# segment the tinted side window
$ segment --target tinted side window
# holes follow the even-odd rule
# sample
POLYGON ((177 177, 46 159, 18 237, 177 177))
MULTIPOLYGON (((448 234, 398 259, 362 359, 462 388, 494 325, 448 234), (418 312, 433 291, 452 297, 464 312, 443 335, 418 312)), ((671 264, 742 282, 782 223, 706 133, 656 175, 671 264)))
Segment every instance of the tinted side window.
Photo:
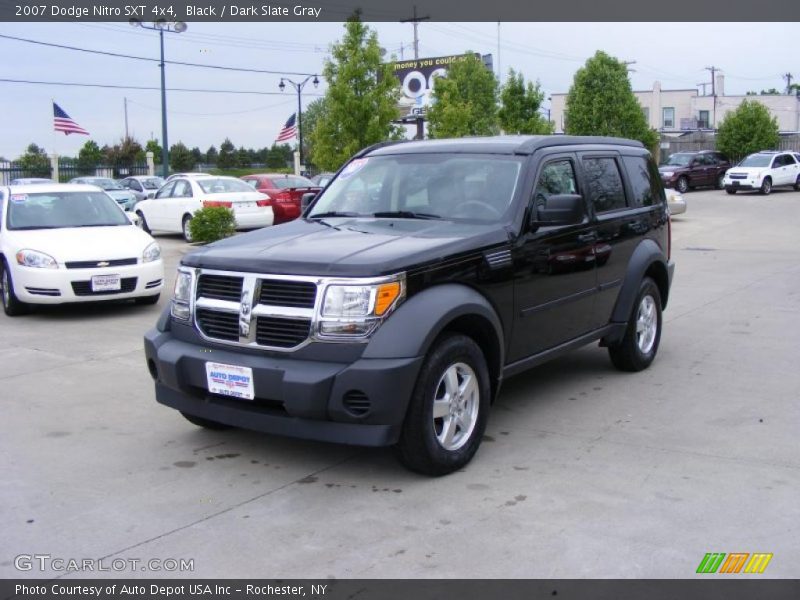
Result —
POLYGON ((577 194, 576 177, 572 161, 565 159, 561 159, 549 163, 544 166, 540 172, 535 191, 534 204, 537 206, 544 206, 548 198, 553 195, 572 194, 577 194))
POLYGON ((644 156, 624 156, 623 161, 629 177, 633 193, 633 206, 651 206, 658 203, 660 195, 658 185, 654 179, 652 171, 648 167, 648 162, 644 156))
POLYGON ((626 200, 622 180, 616 160, 612 158, 584 158, 583 164, 590 200, 598 213, 620 209, 626 207, 626 200))

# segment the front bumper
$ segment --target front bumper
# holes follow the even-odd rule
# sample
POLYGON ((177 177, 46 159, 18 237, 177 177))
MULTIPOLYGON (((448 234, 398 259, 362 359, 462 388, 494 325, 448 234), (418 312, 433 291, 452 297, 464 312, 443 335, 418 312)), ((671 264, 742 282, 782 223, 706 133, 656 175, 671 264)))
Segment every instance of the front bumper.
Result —
POLYGON ((33 304, 57 304, 73 302, 85 302, 135 298, 159 294, 163 288, 164 274, 163 261, 159 260, 133 265, 86 269, 67 269, 63 267, 56 269, 35 268, 11 265, 11 272, 15 294, 20 301, 33 304), (93 275, 119 274, 123 285, 122 290, 103 293, 92 293, 90 283, 93 275))
POLYGON ((723 186, 726 190, 730 189, 737 190, 755 190, 760 189, 763 180, 754 178, 744 179, 733 179, 723 178, 723 186))
POLYGON ((292 355, 277 355, 273 353, 248 353, 186 342, 167 331, 153 329, 145 335, 145 353, 149 370, 155 381, 156 398, 158 402, 186 413, 228 425, 270 433, 308 439, 365 446, 383 446, 396 444, 423 357, 380 359, 360 359, 347 363, 299 359, 292 355), (208 393, 205 364, 209 361, 248 367, 253 370, 255 400, 243 400, 208 393), (361 414, 355 414, 349 401, 354 395, 367 400, 369 409, 361 414))

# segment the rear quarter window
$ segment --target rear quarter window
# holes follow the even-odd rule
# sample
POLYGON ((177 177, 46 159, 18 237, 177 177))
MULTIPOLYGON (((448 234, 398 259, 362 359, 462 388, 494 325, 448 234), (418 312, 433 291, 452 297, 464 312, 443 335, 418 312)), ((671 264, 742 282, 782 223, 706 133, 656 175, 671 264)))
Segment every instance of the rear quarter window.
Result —
POLYGON ((609 157, 588 157, 583 159, 583 168, 590 198, 596 212, 600 213, 623 209, 627 206, 624 187, 616 159, 609 157))
POLYGON ((633 195, 633 207, 651 206, 663 202, 663 190, 657 170, 654 163, 643 156, 623 156, 623 162, 629 178, 633 195))

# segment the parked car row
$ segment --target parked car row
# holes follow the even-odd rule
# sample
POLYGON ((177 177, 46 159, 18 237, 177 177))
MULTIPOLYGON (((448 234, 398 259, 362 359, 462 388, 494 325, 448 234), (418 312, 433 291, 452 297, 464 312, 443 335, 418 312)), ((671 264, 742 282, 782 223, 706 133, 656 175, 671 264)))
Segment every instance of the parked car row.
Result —
POLYGON ((659 168, 663 184, 683 194, 697 187, 712 186, 718 189, 725 189, 728 194, 734 194, 738 191, 758 191, 763 194, 769 194, 775 186, 791 186, 800 191, 800 153, 788 151, 763 151, 749 155, 735 166, 722 154, 714 151, 674 152, 659 168))

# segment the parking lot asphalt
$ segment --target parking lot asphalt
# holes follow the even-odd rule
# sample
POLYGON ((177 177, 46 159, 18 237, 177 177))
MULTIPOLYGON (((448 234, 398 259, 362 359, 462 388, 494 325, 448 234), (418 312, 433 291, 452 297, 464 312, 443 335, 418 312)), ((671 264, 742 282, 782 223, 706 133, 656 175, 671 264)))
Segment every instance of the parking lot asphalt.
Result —
MULTIPOLYGON (((174 411, 157 404, 142 353, 142 336, 169 301, 166 292, 154 307, 113 304, 47 308, 13 320, 0 314, 0 393, 2 397, 0 517, 0 577, 91 577, 506 578, 691 578, 706 552, 766 552, 775 554, 762 577, 796 577, 800 550, 800 445, 800 368, 800 192, 779 190, 768 196, 701 191, 687 193, 688 212, 673 220, 673 253, 677 266, 658 358, 649 370, 635 375, 614 371, 605 351, 593 345, 507 381, 493 409, 482 448, 466 470, 436 480, 406 472, 387 449, 365 449, 282 438, 239 430, 215 432, 195 428, 174 411), (127 570, 81 573, 16 569, 16 556, 34 554, 66 559, 142 560, 193 559, 193 572, 127 570)), ((187 247, 178 237, 161 236, 170 288, 175 265, 187 247)))

